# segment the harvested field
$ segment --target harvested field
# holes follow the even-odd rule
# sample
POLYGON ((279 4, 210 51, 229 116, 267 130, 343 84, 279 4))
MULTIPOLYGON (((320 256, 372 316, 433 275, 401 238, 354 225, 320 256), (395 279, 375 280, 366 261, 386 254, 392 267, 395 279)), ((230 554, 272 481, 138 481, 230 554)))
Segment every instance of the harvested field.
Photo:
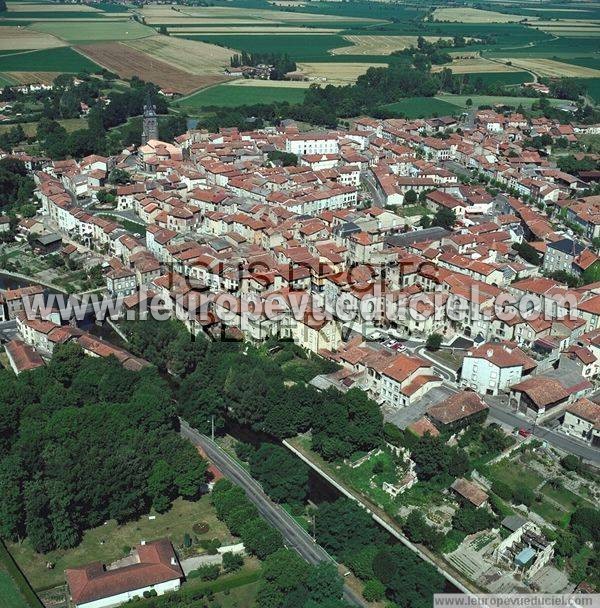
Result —
MULTIPOLYGON (((417 45, 417 36, 390 36, 368 35, 344 35, 344 39, 353 44, 350 46, 334 49, 330 52, 335 55, 379 55, 386 56, 397 50, 401 50, 413 46, 417 45)), ((430 42, 436 42, 441 38, 450 41, 452 37, 427 36, 424 38, 430 42)))
POLYGON ((22 27, 4 26, 0 26, 0 50, 37 50, 65 46, 66 43, 58 38, 49 34, 35 31, 22 27))
POLYGON ((211 75, 194 75, 152 57, 142 52, 121 43, 106 43, 80 46, 78 50, 85 54, 98 64, 126 79, 136 76, 155 83, 163 88, 168 88, 184 94, 225 80, 225 76, 211 75))
POLYGON ((437 8, 433 14, 434 21, 444 21, 464 23, 502 23, 517 22, 525 20, 532 20, 532 18, 524 15, 510 14, 506 14, 493 11, 482 10, 473 8, 461 7, 463 8, 437 8))
POLYGON ((516 58, 501 59, 504 61, 510 61, 514 67, 532 71, 541 76, 556 77, 566 77, 595 78, 600 77, 600 70, 561 62, 549 59, 531 58, 520 57, 516 58))
POLYGON ((152 61, 159 60, 174 67, 195 75, 216 74, 221 74, 224 68, 229 65, 233 52, 222 47, 202 42, 164 36, 153 36, 151 37, 124 43, 129 47, 152 57, 152 61))
POLYGON ((111 21, 104 19, 97 19, 87 22, 75 22, 70 20, 51 22, 35 22, 30 28, 50 34, 74 44, 85 44, 95 41, 119 41, 139 38, 156 34, 155 30, 135 21, 111 21))
POLYGON ((58 76, 63 72, 26 72, 12 71, 6 73, 8 77, 21 84, 44 84, 48 85, 52 83, 57 76, 58 76))
POLYGON ((386 67, 388 64, 376 63, 298 63, 298 69, 304 73, 308 79, 314 82, 325 82, 331 84, 346 84, 355 82, 358 77, 366 72, 371 67, 386 67))
POLYGON ((458 59, 449 64, 431 66, 433 72, 438 72, 446 68, 450 68, 453 73, 460 74, 480 73, 484 72, 493 73, 514 72, 521 71, 517 68, 479 57, 470 59, 458 59))

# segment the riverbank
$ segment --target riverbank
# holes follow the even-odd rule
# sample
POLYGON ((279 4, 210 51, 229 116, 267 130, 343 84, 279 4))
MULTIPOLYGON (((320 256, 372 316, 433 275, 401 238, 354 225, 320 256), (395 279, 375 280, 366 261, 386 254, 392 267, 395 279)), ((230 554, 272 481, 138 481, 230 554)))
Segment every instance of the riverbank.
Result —
POLYGON ((475 584, 468 580, 438 556, 423 546, 412 543, 402 532, 399 526, 387 513, 365 496, 348 487, 337 477, 328 464, 317 455, 305 448, 298 437, 281 441, 283 445, 291 451, 334 487, 342 494, 356 502, 370 514, 375 521, 398 540, 422 559, 434 567, 447 581, 466 594, 475 594, 483 592, 475 584))

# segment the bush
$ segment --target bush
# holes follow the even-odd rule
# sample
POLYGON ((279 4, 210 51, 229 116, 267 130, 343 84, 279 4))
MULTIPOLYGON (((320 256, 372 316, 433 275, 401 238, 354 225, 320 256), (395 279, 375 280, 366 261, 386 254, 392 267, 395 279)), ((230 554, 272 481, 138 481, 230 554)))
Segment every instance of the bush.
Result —
POLYGON ((580 473, 583 467, 581 460, 575 456, 570 454, 560 460, 561 465, 568 471, 574 471, 580 473))
POLYGON ((513 493, 513 499, 516 504, 522 504, 528 507, 532 505, 535 499, 533 491, 528 488, 524 487, 516 487, 513 493))
POLYGON ((188 579, 199 578, 204 581, 211 581, 217 579, 220 573, 220 566, 215 564, 216 565, 210 565, 202 566, 199 568, 190 572, 188 575, 188 579))
POLYGON ((248 461, 255 452, 255 447, 251 444, 239 441, 235 446, 235 453, 240 459, 244 461, 248 461))
POLYGON ((215 538, 213 539, 205 539, 198 541, 201 547, 206 550, 209 555, 215 555, 218 553, 218 549, 221 545, 221 541, 215 538))
POLYGON ((465 532, 459 530, 451 529, 446 535, 441 545, 441 552, 445 554, 450 553, 456 550, 460 545, 466 536, 465 532))
POLYGON ((442 334, 437 333, 433 333, 428 336, 426 342, 426 346, 427 350, 434 351, 438 350, 441 346, 443 338, 442 334))
POLYGON ((501 481, 494 481, 491 488, 492 492, 493 492, 501 498, 505 500, 511 500, 513 496, 513 492, 511 488, 505 483, 501 481))
POLYGON ((223 563, 222 561, 223 569, 227 572, 232 572, 238 570, 243 566, 244 560, 242 555, 229 552, 223 553, 223 563))
POLYGON ((385 592, 385 587, 382 582, 376 579, 370 579, 364 586, 362 594, 365 600, 370 602, 379 601, 384 598, 385 592))

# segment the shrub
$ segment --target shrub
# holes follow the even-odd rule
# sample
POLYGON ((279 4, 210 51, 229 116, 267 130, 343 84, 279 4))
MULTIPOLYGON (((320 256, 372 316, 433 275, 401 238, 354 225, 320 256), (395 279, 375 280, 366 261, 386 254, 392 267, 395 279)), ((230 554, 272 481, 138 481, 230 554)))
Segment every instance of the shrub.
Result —
POLYGON ((524 487, 516 487, 513 493, 513 499, 516 504, 522 504, 528 507, 532 505, 535 499, 533 491, 528 488, 524 487))
POLYGON ((231 552, 227 552, 223 554, 223 563, 222 561, 223 569, 227 572, 231 572, 235 571, 239 569, 243 566, 244 561, 243 556, 239 554, 235 554, 231 552))
POLYGON ((220 571, 220 566, 215 564, 216 565, 210 565, 202 566, 199 568, 190 572, 188 575, 188 579, 199 578, 204 581, 209 581, 214 580, 219 577, 220 571))
POLYGON ((456 550, 460 545, 466 536, 465 532, 459 530, 451 529, 446 535, 441 545, 441 552, 445 554, 450 553, 456 550))
POLYGON ((382 582, 376 579, 370 579, 364 586, 362 594, 365 599, 370 602, 379 601, 384 598, 385 591, 385 587, 382 582))
POLYGON ((493 492, 501 498, 505 500, 511 500, 513 496, 513 492, 511 488, 505 483, 501 481, 494 481, 491 488, 492 492, 493 492))

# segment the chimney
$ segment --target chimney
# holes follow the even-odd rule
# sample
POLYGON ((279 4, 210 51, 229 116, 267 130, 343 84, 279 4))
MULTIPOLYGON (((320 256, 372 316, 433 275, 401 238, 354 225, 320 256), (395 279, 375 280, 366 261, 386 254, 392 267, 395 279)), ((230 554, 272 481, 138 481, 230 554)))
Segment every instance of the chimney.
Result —
POLYGON ((488 358, 491 358, 493 355, 493 349, 489 348, 491 349, 488 349, 486 353, 488 358))
POLYGON ((141 540, 140 545, 142 546, 146 545, 146 541, 145 540, 141 540))
POLYGON ((176 556, 172 556, 170 562, 172 566, 177 566, 177 561, 175 557, 176 556))

